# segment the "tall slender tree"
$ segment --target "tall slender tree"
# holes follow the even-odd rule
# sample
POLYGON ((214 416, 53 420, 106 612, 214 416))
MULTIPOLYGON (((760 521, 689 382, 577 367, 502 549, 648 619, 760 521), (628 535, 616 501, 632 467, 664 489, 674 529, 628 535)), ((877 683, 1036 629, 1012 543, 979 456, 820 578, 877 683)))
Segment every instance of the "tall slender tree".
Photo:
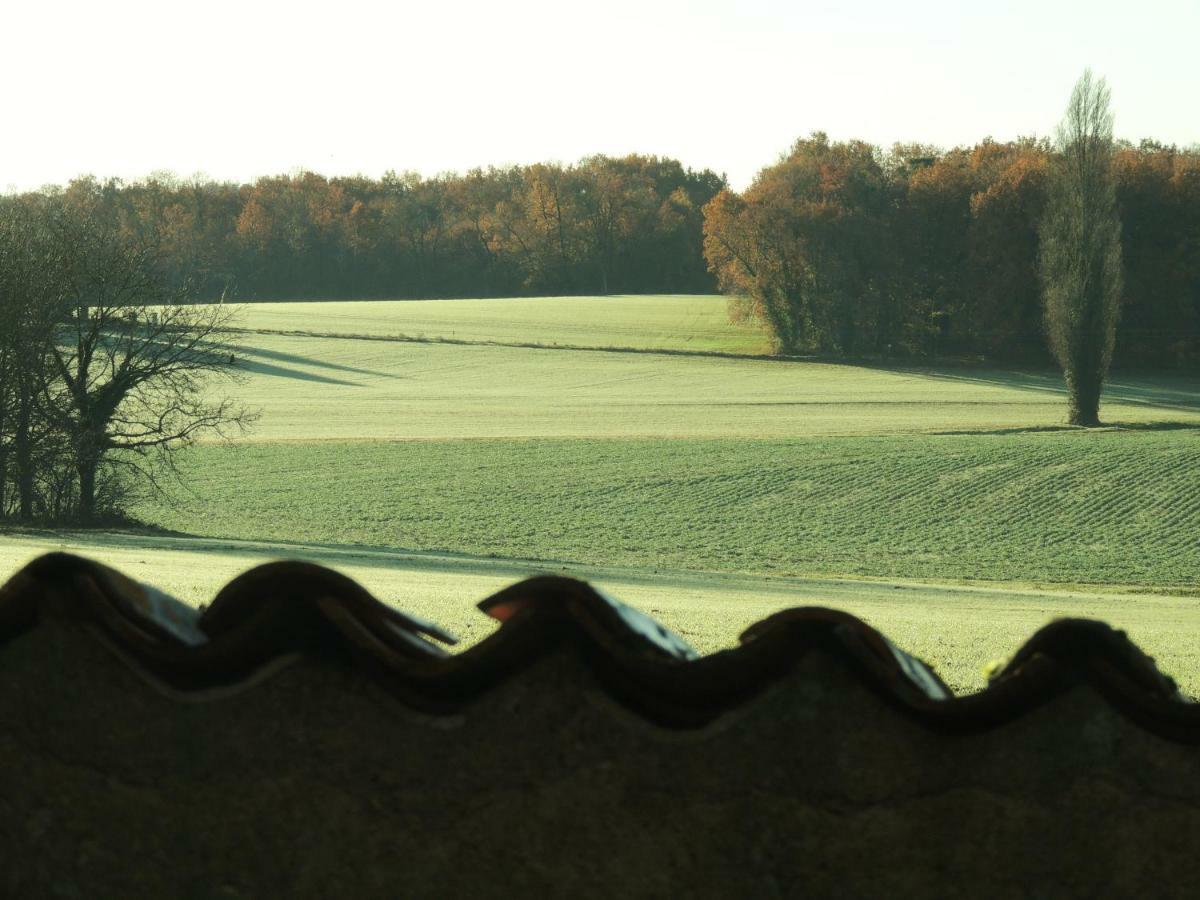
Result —
POLYGON ((1063 370, 1069 394, 1068 420, 1072 425, 1098 426, 1100 398, 1113 353, 1122 287, 1121 236, 1113 171, 1113 118, 1110 108, 1110 92, 1104 78, 1096 79, 1087 69, 1074 87, 1065 116, 1057 131, 1057 156, 1051 169, 1047 205, 1040 231, 1040 263, 1047 334, 1052 351, 1063 370))

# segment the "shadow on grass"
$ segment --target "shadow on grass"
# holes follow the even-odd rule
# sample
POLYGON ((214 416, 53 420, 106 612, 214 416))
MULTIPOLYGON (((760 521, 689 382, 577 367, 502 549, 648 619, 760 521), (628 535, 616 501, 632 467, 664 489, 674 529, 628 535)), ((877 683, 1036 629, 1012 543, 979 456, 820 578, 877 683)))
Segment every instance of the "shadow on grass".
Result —
POLYGON ((1138 432, 1200 431, 1200 420, 1192 421, 1126 422, 1102 422, 1100 426, 1091 428, 1067 425, 1053 425, 988 429, 973 429, 938 431, 928 433, 939 436, 964 435, 1010 435, 1052 433, 1085 433, 1138 432))
POLYGON ((1127 423, 1116 421, 1112 422, 1102 422, 1101 430, 1150 432, 1165 431, 1200 431, 1200 421, 1170 421, 1127 423))
POLYGON ((240 372, 265 376, 285 378, 328 385, 351 386, 360 386, 361 383, 303 371, 251 360, 239 360, 236 367, 240 372))
POLYGON ((216 361, 228 356, 233 360, 232 369, 237 372, 287 378, 318 383, 348 386, 360 386, 360 382, 347 380, 304 370, 315 369, 373 377, 392 378, 403 377, 392 373, 383 372, 323 361, 316 358, 250 346, 231 347, 227 344, 210 343, 204 345, 204 352, 216 361))
POLYGON ((525 559, 433 550, 418 550, 382 545, 321 543, 207 537, 149 526, 95 532, 77 528, 58 530, 29 527, 0 529, 0 537, 9 535, 35 541, 46 541, 46 553, 61 547, 66 552, 92 557, 105 551, 162 552, 246 557, 250 567, 281 559, 302 560, 333 568, 352 567, 367 569, 519 579, 536 574, 561 574, 590 579, 600 576, 630 584, 659 585, 669 582, 677 587, 714 589, 723 585, 752 586, 769 594, 789 590, 813 580, 732 572, 698 572, 606 566, 552 559, 525 559))
MULTIPOLYGON (((915 377, 974 384, 1055 395, 1066 397, 1066 388, 1061 374, 1055 370, 1035 371, 1009 371, 975 367, 966 363, 948 363, 944 368, 924 365, 909 365, 862 360, 840 363, 850 366, 915 377)), ((1165 374, 1154 376, 1120 376, 1111 378, 1104 388, 1101 410, 1103 416, 1104 403, 1117 403, 1148 408, 1200 413, 1200 379, 1190 375, 1165 374)))
MULTIPOLYGON (((1056 370, 1020 371, 989 368, 976 361, 951 359, 932 362, 903 362, 870 358, 849 358, 810 354, 787 355, 673 348, 510 341, 396 334, 391 335, 263 329, 231 329, 232 332, 382 342, 540 350, 555 352, 586 352, 747 360, 781 365, 814 364, 873 370, 907 376, 963 382, 1064 396, 1066 392, 1061 374, 1056 370)), ((1169 374, 1143 378, 1126 376, 1110 379, 1102 400, 1146 407, 1200 413, 1200 377, 1169 374), (1179 386, 1167 386, 1173 381, 1179 386)), ((401 376, 329 365, 357 373, 397 377, 401 376)))
MULTIPOLYGON (((419 551, 383 546, 214 538, 150 526, 100 529, 94 530, 74 526, 62 529, 33 526, 5 526, 0 531, 0 537, 45 544, 45 548, 35 548, 35 553, 61 551, 90 557, 106 551, 187 553, 201 556, 209 554, 247 556, 251 566, 282 559, 301 559, 333 568, 344 566, 385 569, 401 569, 432 573, 449 572, 467 575, 523 577, 534 572, 565 571, 573 565, 547 560, 522 560, 438 551, 419 551)), ((0 585, 12 573, 0 573, 0 585)))
MULTIPOLYGON (((277 362, 351 374, 388 378, 401 378, 397 374, 377 371, 340 364, 327 362, 311 357, 288 353, 256 347, 243 346, 236 349, 237 355, 242 358, 251 357, 277 362)), ((244 369, 248 368, 244 363, 239 367, 244 369)), ((251 363, 259 365, 265 365, 265 363, 251 363)))
MULTIPOLYGON (((131 552, 162 552, 245 557, 249 568, 279 559, 303 560, 336 569, 348 567, 445 575, 472 576, 514 581, 537 574, 560 574, 608 584, 711 592, 734 591, 762 598, 778 597, 795 607, 803 600, 822 602, 893 602, 898 592, 931 600, 966 600, 973 604, 991 597, 1002 597, 1008 602, 1044 603, 1044 596, 1083 593, 1071 598, 1071 602, 1090 602, 1088 588, 1108 588, 1124 593, 1197 597, 1194 585, 1122 585, 990 583, 985 580, 941 583, 912 579, 862 578, 837 574, 777 575, 751 572, 691 570, 654 567, 611 566, 547 559, 520 559, 431 550, 424 551, 374 545, 257 541, 203 537, 159 529, 156 533, 122 532, 53 531, 42 529, 0 529, 0 537, 10 534, 47 541, 46 551, 58 549, 87 556, 109 549, 131 552)), ((0 585, 12 573, 0 573, 0 585)))

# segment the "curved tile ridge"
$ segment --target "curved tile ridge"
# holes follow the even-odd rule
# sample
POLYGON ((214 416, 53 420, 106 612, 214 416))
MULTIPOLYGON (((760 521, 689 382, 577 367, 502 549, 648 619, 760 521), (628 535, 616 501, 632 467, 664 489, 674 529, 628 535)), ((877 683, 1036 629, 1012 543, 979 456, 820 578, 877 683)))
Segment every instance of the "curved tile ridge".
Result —
POLYGON ((502 624, 524 613, 530 615, 560 607, 595 633, 615 642, 633 653, 676 661, 690 661, 698 658, 698 654, 682 638, 652 618, 621 602, 595 586, 570 578, 543 576, 519 582, 480 602, 476 607, 502 624))
POLYGON ((500 629, 476 645, 452 656, 441 646, 455 639, 435 624, 382 603, 354 581, 321 566, 297 562, 270 563, 248 571, 224 587, 202 612, 92 561, 65 554, 49 554, 29 564, 0 589, 0 643, 26 632, 47 617, 75 620, 101 632, 130 661, 178 691, 237 686, 277 659, 296 654, 325 655, 351 662, 411 706, 434 713, 456 712, 554 651, 576 651, 610 696, 665 728, 697 728, 742 705, 790 675, 805 656, 816 650, 840 659, 860 681, 895 709, 931 728, 951 732, 984 731, 1014 719, 1081 683, 1089 684, 1112 707, 1147 730, 1176 741, 1200 744, 1200 706, 1184 701, 1170 680, 1122 633, 1101 622, 1066 618, 1038 630, 983 692, 957 698, 931 668, 852 615, 820 607, 785 609, 749 627, 737 647, 700 658, 677 634, 583 582, 559 576, 539 576, 517 583, 480 602, 479 609, 501 622, 500 629))
POLYGON ((279 657, 299 652, 374 655, 397 663, 437 660, 449 655, 439 644, 457 640, 434 624, 383 604, 352 580, 325 567, 299 562, 271 563, 254 568, 231 581, 202 612, 98 563, 68 554, 54 552, 31 562, 0 590, 0 642, 34 626, 44 614, 82 622, 97 629, 146 670, 175 689, 194 690, 237 684, 279 657))
POLYGON ((742 636, 742 650, 759 646, 763 655, 785 656, 801 644, 817 641, 840 646, 865 683, 888 702, 930 726, 942 730, 965 733, 989 730, 1019 717, 1080 684, 1087 684, 1120 713, 1160 736, 1187 743, 1200 743, 1200 707, 1181 696, 1173 680, 1161 673, 1152 660, 1121 632, 1102 622, 1078 618, 1061 618, 1037 630, 982 692, 955 697, 930 667, 900 650, 884 636, 849 614, 818 608, 783 610, 751 626, 742 636))

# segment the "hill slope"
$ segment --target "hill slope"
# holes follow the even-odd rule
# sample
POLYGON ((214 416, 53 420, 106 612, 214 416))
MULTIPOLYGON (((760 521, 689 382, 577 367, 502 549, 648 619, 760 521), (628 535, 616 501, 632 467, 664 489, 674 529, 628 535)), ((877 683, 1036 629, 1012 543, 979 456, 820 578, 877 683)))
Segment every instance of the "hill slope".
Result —
POLYGON ((929 435, 761 440, 574 440, 292 444, 198 448, 187 462, 186 478, 194 497, 177 506, 147 502, 137 512, 156 525, 205 536, 379 546, 625 566, 769 573, 1193 586, 1200 561, 1200 431, 1098 433, 1062 432, 1002 435, 929 435))

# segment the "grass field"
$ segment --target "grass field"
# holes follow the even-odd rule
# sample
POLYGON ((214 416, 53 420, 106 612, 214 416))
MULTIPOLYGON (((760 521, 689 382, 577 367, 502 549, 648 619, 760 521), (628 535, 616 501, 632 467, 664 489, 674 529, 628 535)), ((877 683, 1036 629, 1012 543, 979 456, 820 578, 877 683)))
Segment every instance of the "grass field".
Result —
POLYGON ((725 298, 717 296, 671 296, 567 297, 454 300, 268 303, 246 306, 241 326, 251 330, 299 331, 322 334, 527 345, 597 347, 760 354, 769 352, 769 342, 760 328, 752 325, 730 325, 725 298))
POLYGON ((200 536, 458 552, 475 555, 673 570, 1086 583, 1188 588, 1200 569, 1200 431, 1123 433, 809 438, 784 440, 493 440, 209 446, 192 453, 177 507, 150 502, 136 511, 163 527, 200 536))
POLYGON ((276 556, 301 556, 344 569, 383 597, 438 619, 475 640, 490 629, 470 604, 523 573, 549 569, 588 576, 673 625, 705 651, 731 644, 742 627, 785 605, 826 604, 854 611, 933 664, 960 690, 980 687, 982 663, 1008 652, 1055 615, 1098 615, 1124 627, 1194 694, 1200 694, 1200 590, 1200 377, 1114 377, 1101 414, 1113 427, 1089 432, 1062 427, 1065 406, 1060 379, 1048 372, 848 365, 754 358, 766 345, 756 329, 727 325, 722 298, 641 297, 254 305, 242 317, 239 397, 262 412, 256 429, 233 443, 196 446, 184 458, 185 483, 135 509, 159 534, 9 534, 0 548, 0 574, 52 547, 81 550, 199 603, 244 566, 276 556))
MULTIPOLYGON (((1064 401, 1059 380, 1046 373, 868 367, 807 362, 641 353, 577 351, 246 334, 240 369, 250 377, 236 394, 264 415, 250 438, 254 441, 381 440, 519 437, 790 438, 801 436, 956 431, 976 432, 1057 427, 1063 422, 1064 401)), ((1110 421, 1137 426, 1200 425, 1200 380, 1123 378, 1111 385, 1104 413, 1110 421)))

